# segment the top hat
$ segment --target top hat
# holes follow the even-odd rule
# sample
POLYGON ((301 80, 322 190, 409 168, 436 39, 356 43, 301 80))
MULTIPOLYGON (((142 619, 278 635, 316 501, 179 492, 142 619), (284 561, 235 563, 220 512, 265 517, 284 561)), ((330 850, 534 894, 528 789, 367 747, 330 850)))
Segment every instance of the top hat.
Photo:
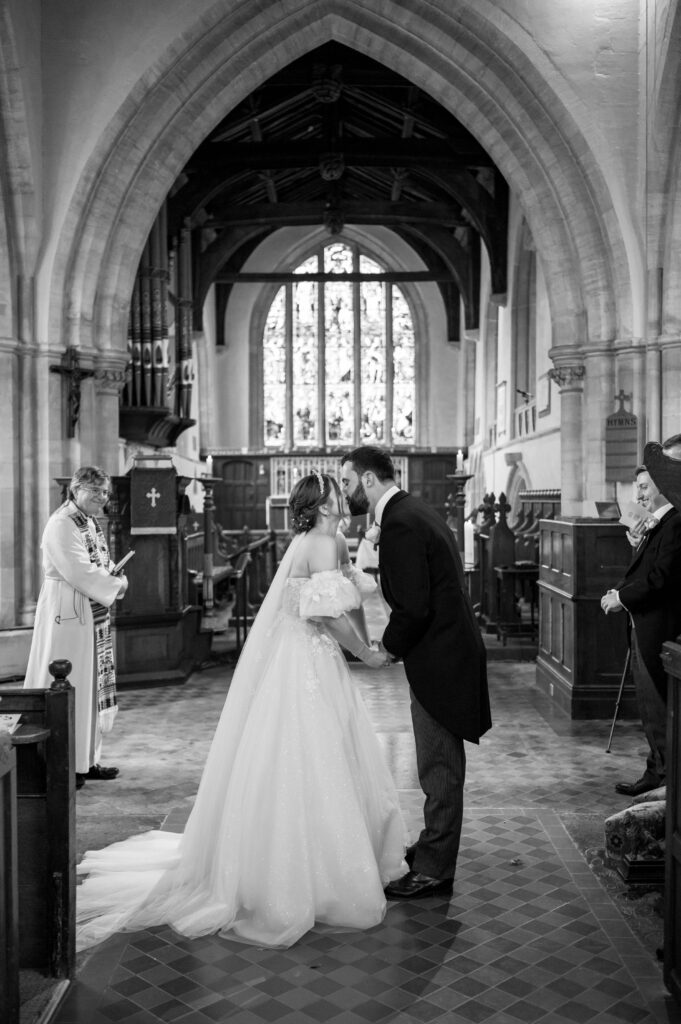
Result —
POLYGON ((650 476, 662 495, 677 508, 681 512, 681 459, 671 457, 664 453, 663 446, 658 442, 650 442, 645 446, 643 461, 650 476))

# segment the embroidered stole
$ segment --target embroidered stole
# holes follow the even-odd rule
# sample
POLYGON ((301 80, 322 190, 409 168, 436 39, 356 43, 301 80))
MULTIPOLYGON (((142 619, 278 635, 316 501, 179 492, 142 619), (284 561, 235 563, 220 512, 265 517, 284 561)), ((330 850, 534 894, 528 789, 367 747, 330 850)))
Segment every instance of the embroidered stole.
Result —
MULTIPOLYGON (((97 705, 101 730, 106 733, 112 728, 117 706, 115 672, 113 657, 113 645, 109 609, 93 599, 89 599, 93 618, 97 680, 97 705)), ((89 519, 77 508, 68 514, 79 529, 91 562, 103 568, 108 568, 109 556, 105 538, 97 520, 93 518, 96 534, 96 541, 93 537, 89 527, 89 519)))

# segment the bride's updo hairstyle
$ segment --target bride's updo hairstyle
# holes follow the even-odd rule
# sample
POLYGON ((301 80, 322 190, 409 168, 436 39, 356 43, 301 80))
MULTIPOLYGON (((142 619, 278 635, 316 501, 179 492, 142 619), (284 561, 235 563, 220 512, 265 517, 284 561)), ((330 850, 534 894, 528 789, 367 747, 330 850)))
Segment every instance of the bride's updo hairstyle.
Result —
POLYGON ((333 489, 340 501, 340 489, 335 479, 329 475, 315 471, 300 479, 292 489, 289 499, 290 521, 293 534, 308 532, 315 524, 320 506, 326 503, 333 489))

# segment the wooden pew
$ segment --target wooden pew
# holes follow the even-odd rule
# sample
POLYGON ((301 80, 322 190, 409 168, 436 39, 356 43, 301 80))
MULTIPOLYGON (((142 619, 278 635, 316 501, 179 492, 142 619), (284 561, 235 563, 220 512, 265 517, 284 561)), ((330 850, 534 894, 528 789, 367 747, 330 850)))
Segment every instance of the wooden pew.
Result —
MULTIPOLYGON (((9 733, 0 733, 0 1020, 12 1024, 19 1021, 19 996, 18 879, 16 801, 16 757, 9 733)), ((0 714, 4 712, 0 702, 0 714)))
POLYGON ((0 713, 21 715, 20 723, 11 738, 16 760, 16 832, 19 857, 17 881, 19 914, 18 947, 18 967, 38 969, 56 979, 72 979, 75 966, 75 901, 76 885, 75 862, 75 770, 74 691, 67 677, 72 665, 64 660, 51 662, 50 669, 55 678, 51 686, 44 689, 9 688, 1 690, 0 713))

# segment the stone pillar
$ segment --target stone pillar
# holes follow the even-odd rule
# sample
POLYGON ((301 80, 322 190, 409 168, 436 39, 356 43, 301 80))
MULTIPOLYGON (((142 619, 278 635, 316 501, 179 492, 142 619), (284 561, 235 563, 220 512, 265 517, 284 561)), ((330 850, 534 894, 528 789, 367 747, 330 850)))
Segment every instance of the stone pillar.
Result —
POLYGON ((215 364, 215 346, 209 346, 205 333, 194 331, 193 336, 193 350, 196 356, 198 383, 198 406, 199 446, 201 451, 207 451, 217 446, 216 421, 216 402, 215 383, 216 379, 215 364))
POLYGON ((681 432, 681 405, 680 401, 681 391, 681 336, 662 335, 658 340, 660 352, 661 394, 661 410, 659 435, 650 434, 650 440, 662 440, 681 432))
POLYGON ((583 426, 584 448, 590 454, 584 461, 584 497, 590 501, 605 500, 616 497, 614 485, 605 482, 605 429, 607 416, 615 411, 614 396, 616 392, 616 379, 613 350, 609 347, 595 348, 584 353, 585 372, 584 377, 583 426))
POLYGON ((95 402, 94 428, 95 448, 92 460, 112 475, 116 475, 123 469, 119 464, 119 396, 126 382, 126 372, 127 358, 125 353, 96 358, 94 378, 95 402))
POLYGON ((581 353, 576 352, 560 354, 554 350, 549 354, 556 364, 549 372, 551 378, 559 388, 561 399, 561 511, 563 515, 580 516, 583 511, 584 489, 583 418, 583 382, 585 374, 585 364, 580 360, 581 353))
POLYGON ((0 627, 8 628, 16 624, 18 600, 17 585, 17 569, 23 553, 23 516, 25 505, 23 498, 22 478, 20 466, 14 456, 22 448, 21 425, 21 414, 26 403, 32 407, 29 394, 24 396, 24 404, 20 402, 21 390, 20 374, 21 360, 18 354, 18 343, 13 339, 2 339, 0 343, 0 406, 6 419, 7 431, 4 443, 0 449, 0 536, 6 540, 0 547, 0 627), (16 435, 11 434, 14 426, 16 435))

